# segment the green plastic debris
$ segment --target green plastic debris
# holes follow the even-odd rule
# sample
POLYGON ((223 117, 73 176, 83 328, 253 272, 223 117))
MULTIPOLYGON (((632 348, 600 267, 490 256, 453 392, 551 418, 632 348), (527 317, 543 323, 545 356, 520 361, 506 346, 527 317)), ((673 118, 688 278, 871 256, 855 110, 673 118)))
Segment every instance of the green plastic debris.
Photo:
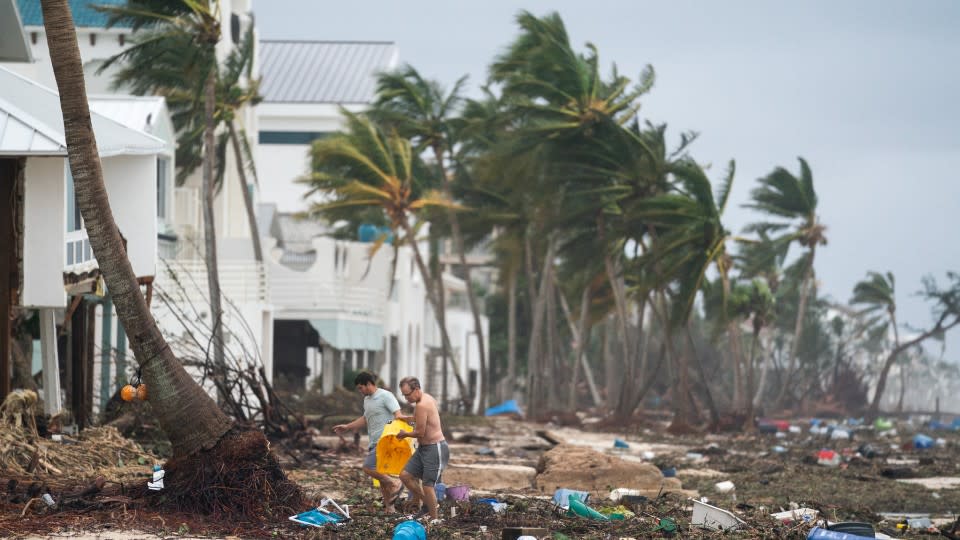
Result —
POLYGON ((893 424, 890 420, 883 418, 877 418, 874 423, 874 428, 878 431, 885 431, 893 428, 893 424))
POLYGON ((623 505, 617 505, 619 506, 608 507, 604 507, 597 509, 600 513, 608 517, 612 520, 622 520, 635 517, 636 514, 623 505))
POLYGON ((668 518, 660 518, 657 526, 654 530, 654 532, 658 531, 662 531, 669 534, 677 533, 678 528, 676 524, 672 519, 668 518))
POLYGON ((608 517, 587 506, 578 499, 576 495, 569 495, 569 506, 568 515, 576 515, 596 520, 607 521, 608 517))

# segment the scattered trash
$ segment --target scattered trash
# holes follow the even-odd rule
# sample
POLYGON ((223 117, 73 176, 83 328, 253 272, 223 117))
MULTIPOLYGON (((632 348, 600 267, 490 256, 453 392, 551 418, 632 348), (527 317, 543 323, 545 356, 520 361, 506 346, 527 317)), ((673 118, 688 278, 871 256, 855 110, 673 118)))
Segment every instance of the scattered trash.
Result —
POLYGON ((163 480, 166 473, 158 463, 153 466, 152 481, 148 481, 147 485, 148 489, 154 491, 158 491, 164 488, 164 484, 163 480))
POLYGON ((474 454, 478 455, 494 457, 496 455, 494 450, 488 447, 481 447, 474 452, 474 454))
POLYGON ((54 500, 50 494, 48 493, 44 493, 41 497, 43 501, 48 507, 52 507, 56 504, 54 500))
POLYGON ((803 522, 810 523, 816 520, 819 514, 819 513, 816 509, 806 508, 799 508, 775 513, 770 516, 786 524, 797 522, 803 522))
POLYGON ((615 438, 613 447, 616 448, 621 449, 625 449, 629 448, 629 446, 626 442, 621 439, 617 438, 615 438))
POLYGON ((929 517, 923 517, 921 518, 912 518, 907 520, 907 524, 909 528, 919 530, 925 530, 930 529, 934 525, 929 517))
POLYGON ((693 512, 691 521, 691 525, 695 525, 701 527, 714 530, 733 530, 746 523, 731 512, 708 504, 698 499, 690 499, 693 503, 693 512))
POLYGON ((779 454, 786 453, 787 449, 783 446, 779 445, 777 445, 772 448, 772 452, 779 454))
MULTIPOLYGON (((612 501, 616 502, 626 497, 633 496, 640 496, 640 491, 635 489, 621 488, 615 488, 610 492, 609 499, 612 501)), ((586 503, 586 498, 581 499, 586 503)), ((577 493, 584 493, 582 492, 574 492, 577 493)))
POLYGON ((875 531, 873 525, 869 523, 859 522, 839 522, 828 525, 827 529, 834 532, 848 533, 852 535, 870 538, 875 538, 875 531))
POLYGON ((602 507, 598 509, 599 512, 612 520, 621 520, 633 518, 636 514, 623 505, 619 505, 612 507, 602 507))
POLYGON ((675 467, 667 467, 660 470, 665 478, 669 478, 676 477, 677 472, 675 467))
POLYGON ((348 508, 340 507, 333 499, 323 498, 319 506, 315 508, 288 518, 290 520, 305 525, 319 527, 329 524, 338 524, 350 519, 348 508), (335 513, 325 507, 329 505, 337 509, 341 513, 335 513))
POLYGON ((446 493, 446 484, 437 482, 434 486, 434 489, 436 496, 438 502, 443 501, 445 497, 446 493))
POLYGON ((860 536, 848 533, 833 531, 814 526, 807 535, 807 540, 858 540, 873 539, 873 536, 869 537, 860 536))
POLYGON ((788 429, 789 433, 794 434, 801 434, 803 429, 799 426, 794 425, 790 425, 788 429))
POLYGON ((522 415, 522 413, 516 401, 517 400, 507 400, 502 403, 486 409, 485 416, 508 415, 522 415))
POLYGON ((869 443, 863 443, 857 450, 864 458, 872 459, 877 456, 877 451, 875 447, 869 443))
POLYGON ((839 465, 841 460, 841 456, 833 450, 823 449, 817 453, 817 463, 824 466, 835 467, 839 465))
POLYGON ((893 424, 890 420, 883 418, 877 418, 874 423, 874 428, 878 431, 884 431, 889 430, 893 428, 893 424))
POLYGON ((550 535, 550 533, 547 529, 531 527, 503 527, 501 535, 501 540, 524 540, 530 538, 535 539, 550 535))
POLYGON ((410 520, 399 523, 394 529, 392 540, 426 540, 426 531, 422 524, 415 520, 410 520))
POLYGON ((830 440, 851 440, 852 436, 851 432, 843 429, 834 429, 830 435, 830 440))
POLYGON ((735 484, 731 481, 723 481, 715 484, 714 486, 719 493, 728 493, 735 492, 735 484))
POLYGON ((589 507, 578 499, 576 495, 570 494, 568 500, 569 508, 568 515, 576 515, 587 518, 597 520, 607 521, 609 518, 589 507))
POLYGON ((450 486, 446 488, 446 498, 457 501, 464 501, 469 499, 470 487, 467 485, 458 485, 456 486, 450 486))
MULTIPOLYGON (((568 508, 568 500, 571 495, 575 497, 582 502, 586 503, 589 497, 589 493, 584 491, 571 490, 565 488, 561 488, 556 490, 552 498, 552 502, 564 510, 568 508)), ((619 496, 615 499, 611 491, 611 500, 619 500, 619 496)), ((635 491, 633 490, 623 490, 626 491, 635 491)), ((615 492, 619 490, 614 490, 615 492)))
POLYGON ((658 531, 662 531, 669 536, 672 535, 678 531, 678 526, 672 519, 668 518, 659 518, 657 527, 654 530, 654 532, 658 531))
POLYGON ((649 461, 654 459, 656 454, 652 451, 647 450, 642 452, 642 456, 644 459, 649 461))
POLYGON ((689 452, 685 454, 686 459, 694 461, 702 460, 704 457, 702 453, 693 452, 689 452))
POLYGON ((507 503, 501 502, 494 498, 482 498, 477 501, 477 503, 482 504, 489 504, 493 509, 495 513, 501 513, 505 512, 508 506, 507 503))
POLYGON ((932 448, 934 444, 934 440, 930 437, 923 434, 916 434, 913 438, 913 447, 917 449, 927 449, 932 448))

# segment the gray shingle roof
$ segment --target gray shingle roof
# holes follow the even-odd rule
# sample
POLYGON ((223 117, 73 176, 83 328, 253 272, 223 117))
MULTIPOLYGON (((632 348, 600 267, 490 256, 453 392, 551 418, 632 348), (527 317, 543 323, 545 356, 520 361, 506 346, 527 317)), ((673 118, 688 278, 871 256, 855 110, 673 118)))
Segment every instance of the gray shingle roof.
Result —
POLYGON ((375 98, 376 73, 394 69, 398 61, 398 48, 393 42, 353 42, 260 40, 260 61, 262 80, 260 92, 266 102, 291 103, 331 103, 346 104, 369 103, 375 98))

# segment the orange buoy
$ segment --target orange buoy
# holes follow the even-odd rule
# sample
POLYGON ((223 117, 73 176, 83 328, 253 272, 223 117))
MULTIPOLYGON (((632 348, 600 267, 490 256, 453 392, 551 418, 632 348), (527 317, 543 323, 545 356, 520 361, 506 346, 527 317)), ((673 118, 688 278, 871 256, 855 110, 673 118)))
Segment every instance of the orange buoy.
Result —
POLYGON ((127 402, 131 401, 136 397, 137 391, 133 386, 128 384, 121 389, 120 396, 122 400, 127 402))
POLYGON ((136 398, 141 401, 146 401, 148 397, 147 392, 147 386, 144 384, 139 384, 136 390, 136 398))

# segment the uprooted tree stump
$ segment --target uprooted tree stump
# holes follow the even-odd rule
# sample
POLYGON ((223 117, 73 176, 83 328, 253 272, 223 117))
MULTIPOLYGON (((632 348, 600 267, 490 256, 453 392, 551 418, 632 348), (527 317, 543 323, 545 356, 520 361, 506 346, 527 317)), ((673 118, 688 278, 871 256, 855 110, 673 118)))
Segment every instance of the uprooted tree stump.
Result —
POLYGON ((143 497, 150 504, 177 511, 205 514, 219 519, 237 517, 255 521, 265 521, 298 513, 311 503, 297 484, 287 479, 276 458, 270 451, 266 437, 260 431, 235 429, 224 436, 212 449, 185 456, 171 458, 165 465, 164 489, 150 492, 144 483, 136 497, 143 497))

